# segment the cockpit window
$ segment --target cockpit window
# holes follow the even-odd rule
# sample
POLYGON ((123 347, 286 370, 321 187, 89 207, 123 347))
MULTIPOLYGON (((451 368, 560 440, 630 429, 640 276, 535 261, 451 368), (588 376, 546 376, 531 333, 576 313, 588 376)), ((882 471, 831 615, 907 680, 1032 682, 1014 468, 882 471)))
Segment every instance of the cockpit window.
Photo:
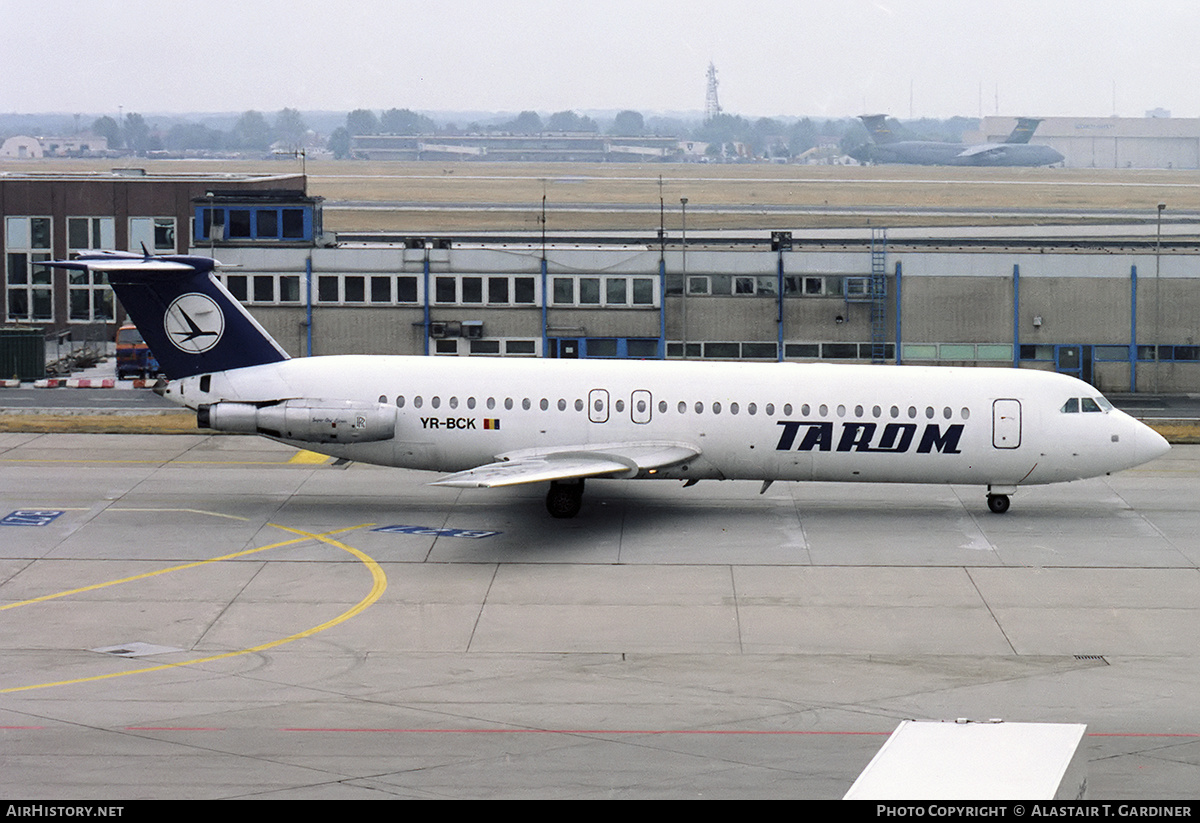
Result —
POLYGON ((1110 402, 1102 397, 1095 398, 1085 397, 1083 398, 1072 398, 1066 401, 1060 410, 1061 413, 1096 412, 1107 412, 1113 408, 1110 402))

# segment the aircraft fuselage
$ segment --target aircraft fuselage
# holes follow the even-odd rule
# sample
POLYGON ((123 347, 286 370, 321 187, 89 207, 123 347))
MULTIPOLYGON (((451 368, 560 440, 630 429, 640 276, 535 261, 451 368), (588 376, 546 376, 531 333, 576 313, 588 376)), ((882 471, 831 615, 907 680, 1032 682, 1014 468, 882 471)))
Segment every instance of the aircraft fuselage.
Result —
POLYGON ((655 361, 583 361, 384 356, 336 356, 297 359, 172 381, 165 394, 190 408, 247 409, 288 400, 310 402, 296 414, 308 414, 322 397, 352 403, 379 435, 367 442, 329 442, 333 434, 290 439, 261 417, 255 431, 318 452, 362 462, 442 472, 464 471, 510 453, 569 446, 603 449, 604 445, 653 444, 691 448, 696 454, 673 465, 622 475, 631 477, 987 484, 1002 487, 1059 482, 1099 475, 1137 465, 1166 451, 1165 441, 1146 426, 1108 405, 1094 388, 1069 376, 1023 369, 655 361), (1107 408, 1064 414, 1064 404, 1074 398, 1098 398, 1107 408))
POLYGON ((1049 146, 1029 144, 995 144, 986 151, 974 151, 975 147, 959 144, 924 141, 902 141, 871 146, 871 159, 878 163, 961 166, 1022 167, 1031 167, 1052 165, 1063 161, 1063 155, 1049 146))

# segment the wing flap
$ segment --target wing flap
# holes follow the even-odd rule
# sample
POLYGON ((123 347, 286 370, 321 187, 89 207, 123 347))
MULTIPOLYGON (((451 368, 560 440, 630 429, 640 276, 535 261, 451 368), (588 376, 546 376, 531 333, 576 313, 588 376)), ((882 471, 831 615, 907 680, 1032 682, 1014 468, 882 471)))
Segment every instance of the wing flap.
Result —
POLYGON ((692 445, 680 443, 649 442, 645 443, 604 444, 523 450, 500 455, 498 461, 444 477, 430 484, 462 488, 489 488, 538 482, 606 476, 631 478, 642 472, 676 465, 698 457, 702 451, 692 445))

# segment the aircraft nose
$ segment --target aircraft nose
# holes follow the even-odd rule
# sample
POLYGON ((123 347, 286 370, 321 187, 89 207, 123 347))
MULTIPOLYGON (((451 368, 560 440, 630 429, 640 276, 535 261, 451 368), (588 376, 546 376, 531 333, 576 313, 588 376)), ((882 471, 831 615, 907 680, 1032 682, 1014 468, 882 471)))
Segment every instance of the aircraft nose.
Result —
POLYGON ((1151 461, 1166 454, 1170 451, 1170 446, 1167 440, 1160 434, 1145 424, 1138 421, 1134 438, 1135 444, 1135 458, 1139 464, 1151 461))

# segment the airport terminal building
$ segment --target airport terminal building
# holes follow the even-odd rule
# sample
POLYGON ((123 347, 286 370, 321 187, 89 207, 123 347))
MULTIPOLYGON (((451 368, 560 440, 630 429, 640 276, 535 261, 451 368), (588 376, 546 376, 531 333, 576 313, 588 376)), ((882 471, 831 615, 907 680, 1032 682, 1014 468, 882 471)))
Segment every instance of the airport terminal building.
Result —
POLYGON ((292 356, 358 353, 493 357, 677 358, 726 360, 891 363, 1048 369, 1075 375, 1107 391, 1200 392, 1200 240, 1134 235, 1121 239, 1038 236, 1026 228, 983 239, 961 232, 835 230, 722 234, 668 232, 666 237, 630 235, 407 235, 323 233, 320 199, 306 196, 303 176, 177 180, 68 180, 0 181, 5 271, 2 325, 40 328, 48 337, 97 330, 110 340, 122 315, 101 277, 84 283, 79 273, 41 269, 35 262, 98 247, 205 254, 235 266, 220 272, 224 283, 292 356))

